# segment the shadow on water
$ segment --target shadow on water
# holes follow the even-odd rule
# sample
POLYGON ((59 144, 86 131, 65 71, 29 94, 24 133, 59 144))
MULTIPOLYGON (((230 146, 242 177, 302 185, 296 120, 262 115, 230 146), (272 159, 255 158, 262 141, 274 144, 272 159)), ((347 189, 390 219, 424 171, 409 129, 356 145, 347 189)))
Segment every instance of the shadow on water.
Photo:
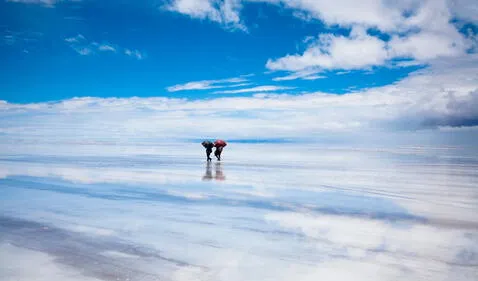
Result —
POLYGON ((214 172, 214 176, 213 173, 213 167, 212 169, 213 164, 211 162, 207 162, 206 166, 206 170, 204 175, 202 178, 203 181, 209 181, 214 179, 220 181, 224 181, 226 178, 223 172, 222 164, 219 162, 218 162, 214 164, 215 167, 214 172))

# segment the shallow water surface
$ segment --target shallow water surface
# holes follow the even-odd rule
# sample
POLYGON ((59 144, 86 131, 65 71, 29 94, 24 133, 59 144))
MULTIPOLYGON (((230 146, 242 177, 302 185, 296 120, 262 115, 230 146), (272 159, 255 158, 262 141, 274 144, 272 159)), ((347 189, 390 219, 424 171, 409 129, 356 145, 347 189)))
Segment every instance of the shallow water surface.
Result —
POLYGON ((42 147, 10 144, 1 150, 0 161, 1 214, 0 219, 0 280, 315 280, 478 280, 478 156, 466 148, 455 147, 338 148, 307 145, 297 148, 290 144, 237 144, 226 147, 222 162, 205 163, 201 147, 193 144, 179 145, 173 148, 159 145, 154 147, 90 145, 59 145, 42 147))

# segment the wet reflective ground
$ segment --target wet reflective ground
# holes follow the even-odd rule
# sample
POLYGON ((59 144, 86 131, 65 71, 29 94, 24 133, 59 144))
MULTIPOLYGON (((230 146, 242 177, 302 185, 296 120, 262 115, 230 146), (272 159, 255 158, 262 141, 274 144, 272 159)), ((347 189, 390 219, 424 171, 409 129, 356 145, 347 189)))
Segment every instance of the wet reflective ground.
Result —
POLYGON ((200 145, 152 146, 63 145, 10 144, 2 146, 0 157, 0 280, 314 280, 478 280, 478 153, 466 147, 423 147, 357 148, 305 146, 295 147, 290 144, 235 144, 227 147, 223 155, 224 161, 207 164, 200 145))

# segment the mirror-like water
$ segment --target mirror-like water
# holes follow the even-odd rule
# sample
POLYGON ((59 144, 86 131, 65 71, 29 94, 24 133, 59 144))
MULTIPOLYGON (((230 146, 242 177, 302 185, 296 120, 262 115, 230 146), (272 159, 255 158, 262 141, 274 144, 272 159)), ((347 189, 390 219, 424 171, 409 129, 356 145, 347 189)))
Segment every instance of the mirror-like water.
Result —
POLYGON ((228 146, 223 155, 224 161, 206 164, 204 152, 197 145, 183 144, 172 148, 164 146, 141 148, 134 147, 68 146, 43 147, 41 151, 12 145, 0 154, 0 280, 327 280, 476 280, 478 275, 478 157, 459 147, 436 148, 404 147, 389 149, 353 149, 307 146, 295 147, 290 144, 240 144, 228 146), (29 264, 28 271, 18 264, 29 264))

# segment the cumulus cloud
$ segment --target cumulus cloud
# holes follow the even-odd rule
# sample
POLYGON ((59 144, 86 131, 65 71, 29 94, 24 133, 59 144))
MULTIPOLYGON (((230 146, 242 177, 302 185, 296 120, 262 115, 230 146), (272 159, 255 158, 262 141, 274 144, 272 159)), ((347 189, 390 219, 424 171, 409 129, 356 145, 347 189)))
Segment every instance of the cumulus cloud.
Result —
MULTIPOLYGON (((324 0, 311 1, 307 0, 237 0, 223 1, 203 0, 199 1, 183 0, 174 0, 167 6, 169 10, 188 15, 194 18, 206 19, 223 24, 237 24, 241 22, 240 13, 242 6, 257 2, 264 3, 291 10, 302 19, 317 19, 329 26, 336 26, 351 29, 350 35, 323 33, 314 38, 308 35, 304 43, 308 45, 304 52, 296 54, 288 54, 282 57, 269 59, 265 67, 271 70, 300 71, 315 69, 356 69, 387 65, 395 59, 410 59, 416 63, 427 63, 431 60, 442 57, 452 57, 463 56, 475 45, 473 37, 459 32, 459 26, 454 23, 456 19, 476 23, 478 19, 474 11, 478 10, 478 2, 469 0, 414 0, 400 1, 370 0, 358 2, 351 0, 340 0, 332 2, 324 0), (384 36, 370 33, 369 30, 379 30, 384 36)), ((293 74, 281 80, 291 80, 306 77, 312 80, 321 76, 302 76, 293 74)))
MULTIPOLYGON (((281 3, 286 7, 303 10, 330 25, 336 24, 345 27, 351 28, 350 35, 320 34, 315 41, 307 37, 307 49, 301 54, 287 55, 277 59, 271 59, 267 61, 266 67, 272 70, 278 70, 299 71, 312 68, 325 69, 358 69, 373 66, 382 66, 395 59, 407 58, 419 63, 427 63, 435 58, 464 56, 474 45, 474 38, 460 32, 452 22, 455 17, 461 17, 462 12, 457 12, 456 3, 443 0, 431 1, 404 1, 400 2, 376 1, 357 2, 346 0, 341 0, 332 4, 327 1, 267 1, 265 2, 281 3), (369 33, 370 28, 376 28, 388 35, 391 39, 385 39, 369 33)), ((471 2, 465 3, 471 9, 478 9, 478 5, 471 2)), ((467 16, 467 20, 474 20, 467 16)))
POLYGON ((462 35, 457 32, 452 37, 442 33, 428 32, 420 32, 420 33, 404 37, 394 36, 388 44, 390 51, 389 57, 392 58, 398 57, 399 58, 411 58, 418 61, 425 61, 441 57, 453 57, 463 55, 466 53, 467 49, 470 45, 466 43, 466 42, 462 35))
POLYGON ((264 2, 278 5, 282 5, 287 8, 304 12, 311 17, 319 19, 330 25, 335 25, 350 26, 358 24, 366 26, 375 27, 386 30, 391 29, 398 25, 403 17, 398 9, 395 9, 385 1, 367 0, 359 3, 352 0, 340 0, 332 2, 325 0, 307 1, 309 0, 258 0, 255 2, 264 2))
POLYGON ((478 86, 478 57, 472 55, 463 59, 437 60, 428 68, 415 73, 395 84, 337 95, 319 92, 298 95, 261 93, 248 97, 225 97, 203 100, 193 100, 173 98, 77 98, 55 103, 18 104, 0 103, 1 116, 11 116, 0 124, 0 132, 10 136, 25 136, 33 132, 40 137, 105 139, 136 137, 195 138, 199 136, 226 135, 231 138, 256 137, 260 138, 305 136, 313 138, 326 132, 360 132, 368 130, 397 130, 434 129, 445 126, 459 127, 476 125, 478 113, 475 105, 478 86))
POLYGON ((299 71, 312 68, 327 69, 357 69, 384 64, 388 57, 385 42, 376 37, 368 35, 363 28, 355 27, 349 36, 337 36, 329 34, 321 34, 316 41, 310 45, 306 51, 300 55, 290 55, 274 60, 269 60, 266 65, 267 69, 277 70, 299 71))
POLYGON ((449 7, 454 16, 460 19, 472 21, 474 24, 478 23, 478 5, 476 1, 470 0, 450 0, 448 1, 447 2, 449 7))
POLYGON ((423 119, 423 124, 429 126, 452 126, 450 127, 474 126, 478 125, 478 89, 464 95, 451 91, 443 97, 444 101, 444 107, 440 110, 434 109, 430 110, 424 109, 422 113, 429 118, 423 119))
POLYGON ((277 59, 269 59, 266 64, 267 69, 274 70, 301 71, 312 69, 340 69, 344 70, 368 68, 374 66, 383 66, 395 59, 411 59, 413 63, 427 63, 432 59, 465 56, 467 52, 472 46, 472 42, 456 30, 451 28, 448 32, 424 31, 405 36, 393 35, 390 41, 385 41, 375 36, 369 35, 365 29, 355 26, 348 36, 328 34, 320 34, 315 42, 310 43, 305 51, 301 54, 287 55, 277 59))
POLYGON ((478 3, 472 0, 414 0, 400 1, 368 0, 359 2, 352 0, 340 0, 332 2, 325 0, 238 0, 171 0, 166 7, 166 9, 200 19, 206 19, 223 24, 236 24, 240 23, 241 10, 244 5, 255 3, 266 3, 292 10, 294 15, 302 19, 308 20, 314 18, 322 21, 329 26, 337 25, 345 27, 350 27, 358 25, 368 28, 376 28, 385 32, 402 31, 408 29, 417 19, 430 12, 432 16, 441 17, 447 22, 450 17, 477 22, 478 3), (440 8, 439 14, 434 13, 440 8))
POLYGON ((222 88, 231 87, 238 87, 242 86, 249 85, 249 83, 242 83, 248 81, 247 75, 243 75, 243 76, 231 78, 215 80, 208 80, 194 81, 183 84, 179 84, 167 87, 167 91, 172 92, 182 91, 189 90, 202 90, 222 88))
MULTIPOLYGON (((476 15, 472 13, 478 9, 478 4, 472 0, 417 0, 397 1, 369 0, 358 2, 351 0, 340 0, 332 2, 325 0, 318 0, 314 1, 304 0, 250 0, 250 2, 262 2, 276 5, 280 5, 288 9, 303 12, 309 17, 318 19, 329 25, 338 25, 344 27, 363 26, 367 28, 376 28, 384 32, 404 31, 413 26, 417 27, 417 20, 422 22, 427 21, 439 20, 446 25, 452 17, 468 20, 476 21, 476 15)), ((297 15, 303 16, 303 14, 299 13, 297 15)))
POLYGON ((220 24, 227 28, 234 29, 246 30, 245 26, 241 23, 240 16, 240 12, 242 5, 240 0, 223 0, 219 1, 213 0, 174 0, 167 4, 164 8, 170 11, 178 12, 179 13, 190 16, 191 18, 206 19, 220 24))
POLYGON ((75 51, 79 54, 85 56, 91 55, 103 52, 120 53, 133 58, 140 60, 144 59, 147 56, 144 52, 134 49, 123 48, 117 45, 105 42, 101 43, 94 41, 89 41, 86 37, 81 34, 77 34, 76 36, 65 38, 64 41, 75 51))

